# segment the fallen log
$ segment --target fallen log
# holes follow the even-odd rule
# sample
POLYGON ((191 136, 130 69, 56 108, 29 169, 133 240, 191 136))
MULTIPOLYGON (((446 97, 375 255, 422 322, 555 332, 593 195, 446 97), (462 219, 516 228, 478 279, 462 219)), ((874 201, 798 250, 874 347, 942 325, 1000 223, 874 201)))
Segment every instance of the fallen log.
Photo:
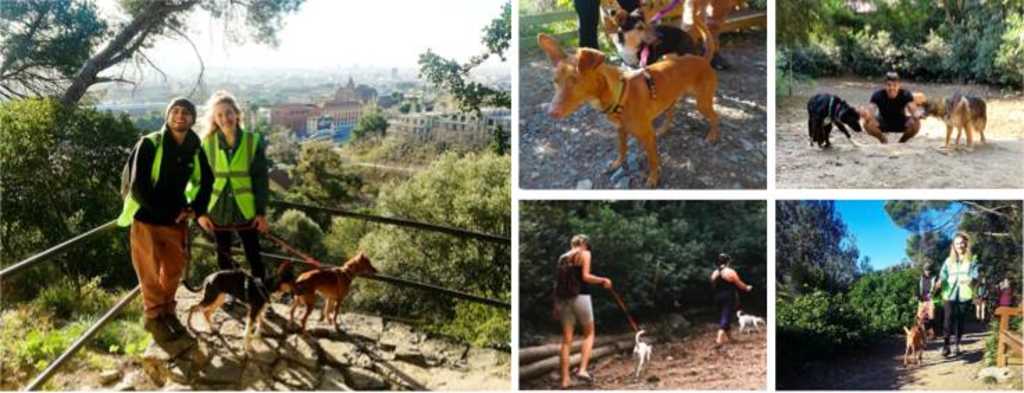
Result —
MULTIPOLYGON (((552 344, 547 344, 524 348, 520 348, 518 356, 520 366, 548 357, 558 355, 561 347, 561 343, 556 343, 552 344)), ((621 335, 599 337, 595 339, 594 347, 599 347, 611 342, 615 342, 635 338, 633 333, 619 334, 621 335)), ((571 352, 578 352, 583 342, 582 338, 573 341, 571 352)))
MULTIPOLYGON (((534 362, 525 366, 521 365, 519 369, 519 377, 521 381, 532 379, 558 369, 559 365, 559 356, 557 355, 534 362)), ((595 347, 591 354, 591 362, 615 353, 631 350, 634 344, 633 339, 629 339, 606 343, 600 347, 595 347)), ((571 367, 579 365, 583 356, 578 353, 571 356, 569 362, 571 367)), ((653 344, 658 340, 646 339, 646 341, 653 344)))

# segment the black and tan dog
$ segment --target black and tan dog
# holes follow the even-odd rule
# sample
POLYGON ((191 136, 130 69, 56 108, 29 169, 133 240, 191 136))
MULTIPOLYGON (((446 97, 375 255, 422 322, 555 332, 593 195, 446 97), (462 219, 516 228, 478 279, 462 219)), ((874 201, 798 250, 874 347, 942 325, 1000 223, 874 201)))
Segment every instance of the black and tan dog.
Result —
POLYGON ((580 48, 573 54, 567 54, 555 39, 545 34, 538 35, 538 43, 554 65, 553 75, 556 91, 548 107, 548 114, 555 118, 565 118, 587 102, 605 114, 618 130, 618 158, 608 167, 609 172, 619 168, 625 161, 627 150, 627 137, 632 134, 645 149, 649 171, 646 183, 648 187, 655 187, 660 179, 660 168, 656 137, 664 132, 671 123, 675 106, 680 99, 689 96, 695 97, 698 111, 708 120, 710 129, 705 138, 708 143, 719 139, 719 118, 714 109, 714 99, 718 82, 717 75, 710 64, 710 56, 714 51, 714 44, 707 31, 703 30, 707 50, 704 57, 667 55, 665 59, 647 67, 647 72, 624 72, 617 67, 605 63, 605 56, 602 52, 587 48, 580 48), (654 118, 666 112, 665 122, 656 131, 653 124, 654 118), (657 86, 657 95, 653 94, 653 86, 657 86))
POLYGON ((837 96, 829 94, 818 94, 809 99, 807 104, 808 116, 808 127, 811 147, 815 144, 823 148, 832 147, 829 138, 833 125, 839 130, 844 133, 849 141, 855 145, 859 145, 852 138, 846 127, 852 128, 855 132, 862 132, 859 112, 837 96))
POLYGON ((204 281, 202 290, 203 296, 200 302, 190 308, 187 319, 187 323, 190 330, 195 331, 192 322, 192 317, 195 310, 200 310, 212 332, 216 333, 219 329, 212 323, 212 314, 224 304, 227 295, 231 295, 235 299, 246 304, 248 308, 244 340, 246 350, 251 349, 251 339, 254 332, 258 335, 262 321, 262 317, 265 310, 270 303, 272 293, 291 291, 294 285, 295 277, 290 268, 290 263, 285 262, 278 268, 275 283, 263 283, 241 269, 218 271, 207 276, 204 281))
POLYGON ((981 139, 981 143, 986 143, 984 132, 987 122, 986 103, 982 98, 956 93, 950 97, 943 99, 929 99, 922 93, 918 92, 913 94, 915 104, 924 109, 925 115, 938 117, 946 124, 947 130, 944 148, 948 150, 953 129, 957 130, 955 145, 959 145, 962 131, 966 131, 968 149, 973 148, 973 133, 977 133, 981 139))
POLYGON ((625 64, 634 68, 640 68, 657 61, 667 54, 685 55, 690 54, 697 55, 701 54, 699 44, 694 41, 691 36, 679 28, 665 25, 652 25, 644 21, 644 16, 639 9, 622 18, 614 19, 620 21, 616 30, 616 34, 612 36, 612 40, 625 64))

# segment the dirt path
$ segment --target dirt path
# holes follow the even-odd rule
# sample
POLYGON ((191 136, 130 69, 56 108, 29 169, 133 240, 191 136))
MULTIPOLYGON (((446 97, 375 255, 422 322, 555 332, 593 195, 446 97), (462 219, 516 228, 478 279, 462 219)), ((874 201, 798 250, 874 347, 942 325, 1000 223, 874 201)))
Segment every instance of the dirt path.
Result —
MULTIPOLYGON (((591 390, 654 390, 658 389, 743 390, 762 390, 766 387, 767 345, 765 333, 733 334, 734 342, 719 349, 715 348, 714 341, 717 327, 713 324, 702 325, 700 332, 686 337, 683 341, 661 342, 654 344, 650 365, 638 379, 634 378, 636 363, 631 352, 607 357, 592 363, 591 372, 595 379, 594 384, 580 384, 573 388, 591 390)), ((521 389, 534 390, 557 390, 559 386, 559 375, 555 372, 532 381, 521 383, 521 389)))
POLYGON ((894 337, 876 345, 856 356, 839 357, 827 364, 814 364, 804 369, 799 378, 778 382, 778 389, 811 390, 1019 390, 1024 386, 1019 365, 1016 369, 1015 379, 1002 384, 989 383, 977 378, 978 372, 984 368, 984 350, 987 333, 980 324, 974 324, 968 330, 972 332, 964 336, 960 356, 948 358, 941 357, 942 338, 938 337, 929 341, 921 365, 903 366, 904 342, 903 337, 894 337))
MULTIPOLYGON (((661 189, 764 189, 766 185, 766 50, 764 32, 731 37, 729 42, 723 44, 723 52, 732 65, 733 69, 718 72, 719 85, 714 109, 720 115, 722 139, 713 145, 703 140, 709 125, 696 110, 693 98, 678 106, 673 125, 657 142, 662 169, 661 189)), ((528 189, 612 189, 643 188, 647 172, 646 156, 634 139, 630 138, 626 169, 606 174, 605 169, 617 156, 617 133, 613 125, 598 111, 586 105, 567 119, 554 120, 545 113, 544 106, 553 96, 550 61, 537 50, 531 53, 523 52, 520 64, 520 89, 519 158, 521 187, 528 189)))
POLYGON ((853 133, 853 139, 862 146, 858 147, 849 143, 841 132, 834 131, 831 135, 833 149, 825 150, 808 146, 806 100, 820 92, 832 92, 855 106, 866 104, 873 92, 879 88, 879 83, 847 79, 820 79, 815 86, 799 85, 791 97, 779 97, 777 115, 776 163, 777 186, 781 188, 1024 188, 1024 96, 1006 96, 985 87, 930 84, 904 83, 904 88, 913 91, 923 91, 930 96, 941 97, 950 95, 957 89, 986 98, 988 106, 988 122, 985 134, 989 144, 979 146, 972 152, 961 149, 948 152, 939 150, 945 140, 945 124, 933 117, 923 121, 921 132, 907 143, 896 143, 899 134, 886 134, 891 143, 883 145, 865 133, 853 133))

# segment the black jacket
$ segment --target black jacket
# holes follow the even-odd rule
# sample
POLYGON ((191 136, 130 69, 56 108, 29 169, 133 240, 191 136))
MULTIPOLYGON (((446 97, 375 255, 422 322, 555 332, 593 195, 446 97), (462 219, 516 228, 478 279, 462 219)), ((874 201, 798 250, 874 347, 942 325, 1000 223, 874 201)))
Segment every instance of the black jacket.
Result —
POLYGON ((194 131, 189 130, 182 144, 178 145, 165 125, 162 144, 163 148, 159 180, 154 186, 151 179, 151 172, 156 148, 151 142, 145 141, 139 145, 133 165, 131 184, 131 194, 141 206, 133 218, 146 223, 158 225, 173 225, 176 217, 182 209, 191 208, 197 216, 206 214, 211 195, 214 178, 212 170, 204 154, 201 154, 201 141, 194 131), (200 189, 192 203, 186 203, 185 190, 193 171, 194 160, 192 156, 198 156, 200 168, 200 189))

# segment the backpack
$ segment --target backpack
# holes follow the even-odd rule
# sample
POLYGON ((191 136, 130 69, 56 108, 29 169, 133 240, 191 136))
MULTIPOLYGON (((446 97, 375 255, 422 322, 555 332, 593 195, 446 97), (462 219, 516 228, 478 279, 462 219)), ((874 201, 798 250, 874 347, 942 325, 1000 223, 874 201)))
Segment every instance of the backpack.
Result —
POLYGON ((556 267, 556 278, 554 295, 556 299, 567 299, 577 296, 581 291, 582 283, 580 275, 576 273, 575 268, 576 257, 578 256, 578 252, 574 251, 569 251, 559 257, 556 267))
POLYGON ((139 138, 139 139, 134 146, 128 158, 123 167, 121 175, 120 194, 123 199, 127 198, 131 191, 131 187, 132 175, 134 171, 133 165, 137 154, 143 142, 148 139, 148 135, 139 138))

